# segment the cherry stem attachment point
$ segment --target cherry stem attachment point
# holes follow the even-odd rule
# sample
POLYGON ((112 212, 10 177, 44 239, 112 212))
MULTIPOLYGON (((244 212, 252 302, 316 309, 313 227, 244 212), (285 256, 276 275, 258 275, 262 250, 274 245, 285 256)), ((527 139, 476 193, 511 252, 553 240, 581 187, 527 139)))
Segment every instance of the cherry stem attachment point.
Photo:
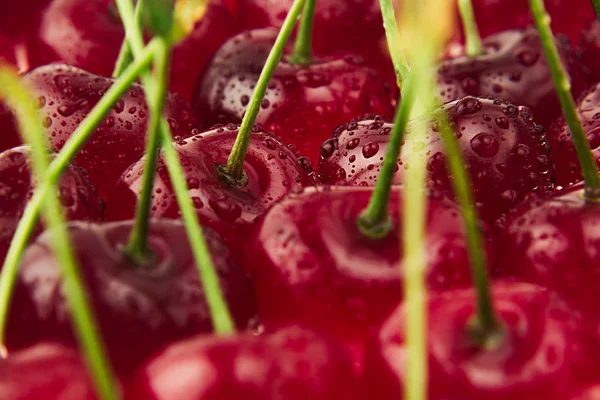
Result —
POLYGON ((396 16, 392 0, 380 0, 380 7, 382 15, 386 36, 387 45, 392 59, 398 87, 402 90, 403 88, 403 82, 406 78, 410 70, 410 67, 402 48, 400 36, 398 29, 396 16))
POLYGON ((530 0, 530 7, 538 30, 545 55, 552 77, 557 94, 559 98, 563 113, 571 134, 573 143, 579 160, 586 189, 584 193, 588 202, 597 202, 600 194, 600 177, 594 157, 577 112, 575 102, 571 93, 571 87, 569 77, 562 64, 550 26, 550 18, 545 8, 543 0, 530 0))
POLYGON ((458 2, 459 10, 464 29, 466 41, 466 52, 468 56, 473 57, 483 53, 483 47, 481 37, 477 25, 473 9, 472 0, 459 0, 458 2))
POLYGON ((288 59, 289 63, 300 65, 308 65, 312 63, 313 59, 313 51, 312 47, 314 18, 316 9, 316 0, 306 0, 300 23, 293 54, 288 59))
MULTIPOLYGON (((61 207, 56 185, 50 182, 49 187, 49 195, 44 198, 44 214, 48 229, 52 231, 51 240, 53 251, 58 263, 62 269, 62 286, 71 312, 70 314, 80 347, 85 357, 98 397, 105 400, 114 400, 120 397, 114 374, 109 363, 94 314, 87 296, 87 291, 77 265, 76 257, 70 243, 69 233, 61 207)), ((30 147, 30 158, 33 175, 42 178, 49 166, 49 159, 45 142, 45 136, 41 126, 41 118, 33 104, 33 98, 19 80, 18 74, 6 67, 0 66, 0 90, 6 99, 7 103, 16 111, 17 120, 24 140, 30 147)))
MULTIPOLYGON (((162 153, 182 216, 183 221, 193 253, 210 312, 214 330, 218 334, 228 334, 235 331, 235 326, 222 292, 216 272, 192 202, 182 166, 176 151, 172 145, 173 140, 168 123, 164 118, 160 119, 160 138, 163 144, 162 153)), ((126 39, 129 43, 135 60, 143 54, 143 39, 141 29, 135 24, 134 10, 131 0, 116 0, 117 5, 126 31, 126 39)), ((149 72, 145 71, 142 75, 142 82, 146 93, 153 93, 157 84, 149 72)))
POLYGON ((231 177, 234 181, 239 181, 244 176, 244 162, 245 156, 251 141, 252 130, 257 117, 269 83, 274 72, 283 54, 284 49, 305 4, 306 0, 294 0, 267 59, 259 78, 245 114, 241 123, 238 134, 224 169, 225 173, 231 177))

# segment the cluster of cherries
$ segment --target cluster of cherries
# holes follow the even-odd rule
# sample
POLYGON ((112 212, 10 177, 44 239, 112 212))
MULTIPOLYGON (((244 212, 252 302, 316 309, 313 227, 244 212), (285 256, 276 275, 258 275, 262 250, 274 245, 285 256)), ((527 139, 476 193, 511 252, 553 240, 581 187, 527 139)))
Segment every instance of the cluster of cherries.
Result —
MULTIPOLYGON (((357 223, 372 198, 392 135, 394 111, 401 101, 386 42, 378 0, 316 0, 311 58, 294 58, 292 42, 273 72, 242 160, 243 173, 232 180, 224 172, 262 71, 293 1, 289 0, 211 0, 192 32, 172 49, 170 87, 164 110, 195 210, 202 225, 220 286, 238 332, 226 336, 213 335, 213 321, 165 161, 159 156, 151 200, 149 242, 153 257, 142 265, 124 254, 144 184, 145 149, 150 113, 142 85, 135 84, 117 101, 59 180, 59 190, 73 246, 104 343, 126 399, 402 399, 408 354, 404 335, 402 223, 403 184, 411 153, 427 155, 426 263, 430 399, 524 399, 591 400, 600 398, 600 315, 595 288, 600 284, 600 206, 588 200, 600 195, 585 189, 575 146, 571 136, 526 0, 472 0, 476 19, 484 40, 482 54, 467 55, 460 32, 448 46, 437 71, 438 95, 464 157, 484 235, 499 340, 485 331, 483 342, 471 327, 477 304, 470 265, 468 239, 446 164, 446 147, 433 121, 425 141, 407 134, 395 170, 388 205, 391 230, 380 237, 368 236, 357 223)), ((0 7, 0 57, 20 69, 22 81, 32 88, 51 150, 57 154, 115 81, 111 76, 126 33, 113 0, 37 0, 4 2, 0 7)), ((0 399, 96 399, 94 388, 78 353, 59 263, 52 252, 51 235, 40 224, 22 257, 6 326, 7 359, 0 360, 0 399)), ((600 167, 600 28, 589 0, 546 0, 560 57, 571 79, 571 91, 590 146, 600 167)), ((13 109, 0 103, 0 262, 4 259, 20 219, 37 183, 30 177, 29 148, 23 144, 13 109)), ((402 14, 403 2, 396 0, 396 11, 402 14)))

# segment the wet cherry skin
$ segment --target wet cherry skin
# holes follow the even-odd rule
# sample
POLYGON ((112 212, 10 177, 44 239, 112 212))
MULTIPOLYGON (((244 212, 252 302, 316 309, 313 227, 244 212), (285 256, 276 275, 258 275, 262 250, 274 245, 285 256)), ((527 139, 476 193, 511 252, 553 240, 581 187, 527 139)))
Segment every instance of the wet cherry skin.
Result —
POLYGON ((8 358, 0 360, 0 398, 14 400, 50 400, 63 399, 96 400, 93 386, 86 372, 86 367, 75 350, 58 344, 42 342, 26 349, 10 354, 8 358))
MULTIPOLYGON (((185 172, 189 193, 202 223, 214 229, 222 236, 236 258, 241 254, 257 218, 264 214, 269 207, 290 192, 316 183, 309 162, 304 158, 298 159, 295 153, 273 136, 257 129, 253 132, 249 149, 245 159, 244 168, 249 181, 242 189, 230 184, 218 171, 218 165, 225 165, 238 132, 238 126, 232 124, 225 127, 216 128, 176 143, 175 148, 178 153, 185 172)), ((119 220, 131 218, 134 213, 136 203, 141 190, 141 180, 145 160, 143 157, 139 162, 133 165, 125 172, 107 203, 109 220, 119 220)), ((173 192, 168 172, 164 164, 160 161, 154 186, 155 190, 151 212, 154 217, 179 218, 180 214, 178 205, 173 192)))
MULTIPOLYGON (((357 218, 367 205, 372 192, 369 188, 325 188, 319 189, 306 189, 302 194, 291 194, 271 208, 259 224, 250 240, 245 266, 257 289, 259 317, 267 330, 291 323, 300 323, 332 334, 351 347, 356 361, 361 360, 361 345, 370 332, 377 329, 402 300, 402 255, 400 229, 402 217, 399 213, 403 196, 402 190, 394 189, 389 208, 394 227, 387 237, 377 240, 366 237, 357 227, 357 218)), ((431 199, 428 204, 426 244, 429 253, 427 279, 430 292, 470 285, 471 279, 460 211, 450 201, 431 199)))
MULTIPOLYGON (((469 95, 473 96, 499 98, 530 108, 537 123, 547 127, 561 114, 561 109, 541 46, 537 31, 532 28, 522 30, 514 30, 502 32, 486 38, 483 42, 485 53, 476 57, 462 56, 442 60, 438 72, 438 88, 441 101, 448 102, 469 95)), ((588 86, 588 78, 587 73, 568 42, 559 38, 556 40, 562 61, 571 78, 572 92, 575 98, 588 86)))
MULTIPOLYGON (((563 116, 552 125, 547 135, 547 140, 551 149, 552 158, 556 166, 557 184, 565 187, 581 181, 582 177, 578 158, 575 150, 570 131, 563 116)), ((598 166, 600 167, 600 84, 597 84, 582 95, 577 104, 577 109, 580 120, 598 166)))
MULTIPOLYGON (((213 328, 199 275, 183 224, 178 221, 152 220, 149 240, 154 257, 147 265, 135 265, 122 251, 127 242, 133 223, 129 221, 99 225, 78 223, 70 225, 71 242, 79 262, 79 266, 84 278, 89 298, 114 367, 125 375, 152 353, 169 343, 201 333, 211 333, 213 328)), ((7 325, 7 346, 9 350, 24 348, 41 340, 54 340, 68 345, 74 342, 66 301, 61 292, 61 273, 50 247, 50 231, 39 237, 24 254, 7 325)), ((210 229, 205 229, 205 235, 226 301, 238 328, 244 329, 255 315, 254 293, 241 267, 233 261, 218 235, 210 229)))
POLYGON ((581 32, 581 36, 579 40, 579 47, 581 51, 583 60, 586 65, 589 69, 592 75, 594 83, 600 81, 600 23, 596 20, 592 23, 581 32))
MULTIPOLYGON (((492 285, 494 304, 504 329, 504 336, 495 347, 487 350, 477 345, 467 328, 474 314, 475 294, 473 289, 453 290, 431 296, 427 303, 429 323, 427 332, 429 400, 457 400, 484 399, 497 400, 542 398, 556 400, 564 400, 573 388, 575 377, 575 367, 580 362, 582 351, 578 316, 552 291, 528 283, 499 281, 492 285)), ((402 382, 404 378, 407 353, 404 336, 405 326, 405 311, 401 306, 384 324, 373 342, 368 347, 365 370, 370 396, 381 400, 402 398, 402 382)))
MULTIPOLYGON (((305 66, 295 65, 284 60, 278 65, 270 82, 256 122, 267 131, 272 131, 286 143, 295 145, 300 154, 318 162, 320 144, 328 138, 335 127, 358 115, 377 113, 389 119, 394 115, 387 84, 371 69, 365 66, 359 57, 349 56, 344 58, 330 58, 305 66)), ((203 79, 197 88, 193 104, 198 115, 208 116, 202 121, 209 126, 216 123, 241 122, 253 93, 258 78, 278 32, 272 29, 263 29, 243 33, 231 39, 219 50, 207 69, 203 79)))
POLYGON ((7 106, 0 102, 0 152, 19 146, 22 143, 18 128, 16 124, 16 121, 12 112, 7 106))
MULTIPOLYGON (((466 97, 443 106, 455 128, 456 138, 465 158, 472 182, 475 198, 480 215, 484 220, 491 222, 523 200, 528 193, 549 191, 554 188, 554 168, 540 127, 534 122, 528 109, 497 100, 489 100, 472 97, 466 97)), ((321 147, 321 160, 318 167, 318 174, 325 183, 334 185, 371 186, 375 184, 388 146, 392 125, 377 116, 369 116, 364 119, 357 119, 339 127, 321 147)), ((429 173, 428 186, 448 196, 453 197, 451 180, 446 167, 444 146, 437 125, 433 122, 425 142, 411 136, 409 127, 394 179, 395 183, 402 183, 405 172, 410 166, 403 161, 410 154, 424 154, 428 157, 427 166, 429 173)))
MULTIPOLYGON (((115 185, 122 172, 144 154, 149 114, 142 87, 135 84, 111 109, 103 122, 93 134, 75 159, 76 163, 88 171, 91 181, 98 189, 99 194, 103 199, 115 185)), ((37 68, 25 75, 24 80, 32 89, 37 97, 36 104, 43 114, 43 123, 52 146, 56 151, 60 150, 70 136, 110 87, 115 80, 95 75, 81 69, 61 64, 53 64, 37 68)), ((184 138, 192 135, 197 124, 196 118, 188 103, 178 95, 174 94, 168 96, 165 113, 169 121, 174 138, 184 138)))
MULTIPOLYGON (((29 147, 21 146, 0 153, 0 263, 3 262, 18 222, 35 188, 35 184, 31 178, 31 172, 28 159, 29 155, 29 147)), ((99 199, 84 170, 74 165, 70 165, 62 176, 59 185, 59 191, 62 201, 63 209, 67 218, 71 220, 100 221, 104 219, 104 202, 99 199)))
POLYGON ((331 340, 314 332, 292 325, 275 333, 258 336, 247 334, 220 337, 212 336, 201 336, 171 345, 140 368, 126 391, 125 400, 162 400, 173 399, 218 400, 240 399, 255 400, 327 400, 337 398, 352 400, 364 399, 362 381, 353 374, 346 354, 331 340))

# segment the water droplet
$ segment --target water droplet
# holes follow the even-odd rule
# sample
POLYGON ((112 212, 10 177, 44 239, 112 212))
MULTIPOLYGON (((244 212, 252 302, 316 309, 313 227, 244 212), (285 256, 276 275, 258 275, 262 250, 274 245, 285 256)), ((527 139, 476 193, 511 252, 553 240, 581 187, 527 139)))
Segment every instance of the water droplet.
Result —
POLYGON ((376 155, 379 150, 379 144, 376 142, 368 142, 362 149, 362 153, 365 158, 370 158, 376 155))
POLYGON ((347 143, 346 148, 346 149, 350 150, 354 149, 359 145, 360 141, 360 139, 358 138, 354 138, 347 143))
POLYGON ((39 109, 41 109, 46 103, 46 98, 43 96, 38 96, 38 97, 34 99, 34 106, 39 109))
POLYGON ((523 65, 526 66, 531 66, 535 64, 538 60, 540 58, 540 54, 539 52, 535 52, 531 50, 526 49, 521 51, 516 55, 516 57, 517 61, 523 65))
POLYGON ((499 149, 499 144, 495 137, 488 133, 483 132, 478 134, 472 138, 470 143, 472 148, 474 152, 483 157, 493 157, 498 153, 499 149))
POLYGON ((331 138, 327 140, 321 145, 320 151, 320 155, 322 159, 326 159, 330 157, 337 148, 338 146, 338 139, 336 138, 331 138))
POLYGON ((476 113, 482 109, 482 104, 477 98, 467 97, 460 100, 456 106, 456 111, 458 115, 470 115, 476 113))
POLYGON ((510 125, 509 121, 506 117, 500 116, 499 116, 495 118, 495 122, 497 126, 503 129, 508 129, 510 125))

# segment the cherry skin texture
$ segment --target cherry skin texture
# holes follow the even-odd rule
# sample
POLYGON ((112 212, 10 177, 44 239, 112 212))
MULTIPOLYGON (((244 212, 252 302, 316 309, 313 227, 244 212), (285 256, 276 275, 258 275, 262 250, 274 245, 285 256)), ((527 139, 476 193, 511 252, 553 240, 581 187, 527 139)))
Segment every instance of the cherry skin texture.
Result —
POLYGON ((19 146, 21 143, 21 138, 12 111, 7 107, 4 104, 0 103, 0 152, 19 146))
POLYGON ((86 372, 86 368, 76 351, 61 345, 52 343, 39 343, 29 348, 10 354, 7 359, 0 360, 0 398, 14 400, 50 400, 63 399, 96 400, 93 386, 86 372))
MULTIPOLYGON (((485 53, 476 57, 462 56, 443 60, 438 71, 438 84, 439 96, 442 102, 448 102, 468 95, 473 96, 498 98, 530 108, 536 121, 547 128, 561 113, 561 109, 541 46, 538 33, 534 28, 503 32, 486 38, 483 42, 485 53)), ((571 78, 572 94, 576 97, 588 86, 588 78, 585 70, 568 42, 559 38, 557 44, 562 61, 571 78)))
MULTIPOLYGON (((217 170, 217 166, 225 164, 238 132, 238 126, 233 124, 225 127, 213 129, 180 142, 175 145, 184 169, 190 196, 196 208, 201 222, 217 231, 224 239, 236 259, 241 255, 256 219, 265 213, 269 207, 290 192, 315 183, 310 164, 305 158, 298 159, 294 153, 273 136, 256 129, 252 136, 250 146, 245 159, 244 168, 249 181, 241 189, 227 182, 217 170)), ((108 218, 113 221, 132 218, 141 190, 141 179, 145 164, 145 159, 141 159, 124 173, 118 185, 108 201, 108 218)), ((157 169, 151 213, 155 217, 180 218, 179 208, 173 192, 167 169, 161 160, 157 169)))
POLYGON ((579 47, 581 51, 584 63, 589 69, 592 75, 594 83, 600 81, 600 23, 596 20, 581 32, 581 36, 579 40, 579 47))
MULTIPOLYGON (((428 319, 427 347, 429 360, 428 398, 432 400, 460 400, 481 399, 498 400, 539 398, 557 400, 565 399, 572 388, 574 377, 574 367, 580 358, 581 346, 577 317, 555 293, 531 284, 516 282, 495 282, 492 287, 494 303, 499 317, 503 324, 505 337, 493 349, 485 350, 476 344, 466 328, 474 314, 475 294, 473 289, 449 291, 430 298, 428 302, 428 319)), ((402 382, 404 378, 407 353, 404 342, 405 312, 401 306, 385 323, 371 346, 366 358, 366 375, 370 397, 384 400, 402 398, 402 382)))
MULTIPOLYGON (((578 158, 575 150, 570 131, 563 116, 552 125, 547 135, 547 139, 551 149, 552 158, 556 166, 557 185, 558 184, 564 187, 582 181, 582 176, 578 158)), ((577 105, 578 114, 598 167, 600 167, 600 83, 582 95, 577 105)))
MULTIPOLYGON (((393 116, 393 109, 385 82, 371 69, 365 66, 358 57, 349 56, 345 58, 332 58, 305 66, 295 65, 283 60, 276 69, 269 85, 256 123, 268 131, 272 131, 286 143, 296 146, 300 154, 318 162, 320 144, 329 137, 334 128, 357 115, 368 113, 378 113, 389 119, 393 116)), ((241 122, 264 64, 278 32, 272 29, 263 29, 243 33, 229 40, 217 53, 196 90, 196 96, 193 103, 198 115, 211 116, 202 122, 209 124, 241 122)))
MULTIPOLYGON (((144 154, 149 113, 142 88, 135 84, 111 109, 103 122, 90 138, 74 161, 89 172, 91 181, 98 189, 99 194, 103 199, 113 189, 122 172, 144 154)), ((94 75, 81 69, 64 65, 54 64, 35 69, 25 76, 24 80, 34 91, 37 97, 36 102, 44 116, 43 123, 53 148, 58 151, 62 148, 70 136, 113 83, 112 79, 94 75)), ((169 95, 165 110, 165 114, 169 121, 174 138, 184 138, 193 135, 197 121, 188 103, 177 95, 169 95)))
POLYGON ((271 334, 260 336, 245 334, 224 337, 202 336, 172 345, 140 368, 125 394, 125 400, 159 400, 176 399, 215 400, 246 399, 251 400, 327 400, 337 398, 352 400, 364 399, 362 382, 354 375, 346 355, 334 342, 313 332, 294 326, 271 334), (178 384, 172 384, 175 376, 178 384))
MULTIPOLYGON (((492 222, 523 200, 528 193, 548 191, 554 189, 554 171, 547 145, 539 127, 534 122, 528 109, 500 101, 469 97, 443 105, 454 127, 458 143, 466 161, 466 165, 472 181, 476 203, 481 217, 488 222, 492 222)), ((339 127, 321 147, 321 161, 318 168, 319 177, 326 183, 334 185, 367 186, 375 185, 388 146, 392 125, 384 122, 381 117, 371 116, 364 119, 358 119, 339 127)), ((393 182, 398 184, 403 182, 405 172, 410 166, 403 161, 409 153, 426 154, 428 158, 427 167, 429 174, 427 183, 429 187, 453 198, 451 178, 447 171, 444 154, 445 148, 436 124, 432 124, 425 142, 411 136, 409 126, 393 182)))
MULTIPOLYGON (((402 252, 399 228, 402 224, 402 217, 399 212, 404 193, 394 188, 389 208, 394 227, 387 237, 377 240, 366 237, 357 227, 357 218, 367 205, 373 191, 367 188, 341 188, 306 189, 303 193, 289 195, 270 210, 257 227, 248 247, 245 269, 252 277, 257 289, 259 317, 267 330, 293 323, 300 323, 334 335, 342 342, 353 348, 356 360, 361 361, 361 345, 371 332, 377 329, 402 300, 402 252)), ((469 287, 471 279, 460 211, 450 201, 431 199, 428 205, 426 242, 428 250, 427 281, 429 290, 435 292, 449 288, 469 287)))
MULTIPOLYGON (((29 147, 22 146, 0 153, 0 263, 3 262, 19 220, 35 188, 35 182, 32 182, 29 161, 29 147)), ((91 185, 85 171, 76 166, 70 165, 62 176, 59 185, 59 190, 65 215, 68 219, 73 220, 99 221, 104 219, 104 203, 97 197, 95 188, 91 185)))
MULTIPOLYGON (((84 278, 89 298, 110 356, 117 371, 126 374, 151 354, 169 343, 201 333, 210 333, 213 329, 207 303, 184 227, 179 221, 152 220, 149 241, 155 257, 146 265, 136 265, 121 252, 127 243, 133 223, 129 221, 102 225, 70 224, 71 241, 84 278)), ((66 299, 61 293, 61 272, 49 244, 51 232, 47 232, 38 238, 24 254, 7 325, 7 346, 10 350, 26 347, 41 340, 52 340, 67 344, 74 344, 66 299)), ((225 298, 238 327, 243 330, 255 315, 254 293, 241 267, 233 261, 218 235, 208 228, 205 235, 225 298)))

